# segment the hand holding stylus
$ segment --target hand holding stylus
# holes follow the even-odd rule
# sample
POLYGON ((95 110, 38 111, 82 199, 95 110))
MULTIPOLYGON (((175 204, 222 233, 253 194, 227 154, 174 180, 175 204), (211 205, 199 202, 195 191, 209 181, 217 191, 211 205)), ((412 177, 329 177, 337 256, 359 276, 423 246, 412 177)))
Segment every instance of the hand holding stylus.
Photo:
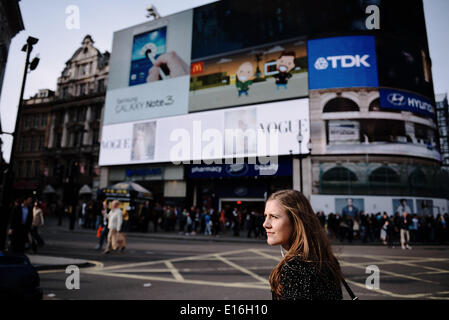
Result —
POLYGON ((189 68, 187 64, 174 52, 168 52, 170 53, 165 53, 158 57, 154 62, 153 66, 148 73, 147 82, 151 82, 161 80, 159 79, 164 77, 161 74, 169 75, 172 78, 180 76, 189 74, 189 68), (169 74, 165 74, 162 67, 164 64, 169 71, 169 74))

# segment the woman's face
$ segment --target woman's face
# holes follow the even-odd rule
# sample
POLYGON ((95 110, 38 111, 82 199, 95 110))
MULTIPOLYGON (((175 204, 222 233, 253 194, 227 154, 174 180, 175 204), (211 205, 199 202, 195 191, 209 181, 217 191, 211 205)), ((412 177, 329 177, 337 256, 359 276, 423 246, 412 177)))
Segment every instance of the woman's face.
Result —
POLYGON ((289 218, 288 214, 283 209, 278 200, 271 200, 266 203, 265 214, 264 212, 265 220, 263 226, 265 228, 267 235, 267 245, 281 245, 284 249, 288 249, 289 243, 290 238, 293 231, 293 227, 289 218))

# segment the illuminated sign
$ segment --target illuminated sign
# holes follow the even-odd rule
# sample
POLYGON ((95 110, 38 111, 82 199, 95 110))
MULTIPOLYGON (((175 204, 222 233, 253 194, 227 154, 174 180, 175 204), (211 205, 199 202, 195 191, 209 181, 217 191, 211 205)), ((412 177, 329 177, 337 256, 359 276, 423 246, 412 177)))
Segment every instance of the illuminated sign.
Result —
POLYGON ((373 36, 350 36, 348 37, 338 37, 312 40, 308 41, 309 84, 309 90, 321 89, 363 87, 378 87, 378 80, 377 61, 375 39, 373 36))
POLYGON ((191 65, 191 75, 193 75, 201 73, 204 71, 204 63, 202 62, 196 62, 191 65))
POLYGON ((390 108, 407 111, 424 115, 430 117, 434 117, 435 113, 435 109, 430 100, 422 96, 400 90, 386 89, 380 88, 380 100, 381 108, 390 108))

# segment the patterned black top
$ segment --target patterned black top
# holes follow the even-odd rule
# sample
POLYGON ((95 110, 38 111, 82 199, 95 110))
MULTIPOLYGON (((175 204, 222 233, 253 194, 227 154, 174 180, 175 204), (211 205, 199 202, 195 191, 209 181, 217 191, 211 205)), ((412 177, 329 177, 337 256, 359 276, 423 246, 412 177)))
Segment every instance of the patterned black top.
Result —
POLYGON ((317 264, 312 262, 304 262, 298 256, 282 266, 281 271, 280 280, 282 287, 282 292, 280 300, 342 300, 342 294, 341 287, 336 288, 332 274, 326 266, 323 266, 323 270, 319 273, 317 264))

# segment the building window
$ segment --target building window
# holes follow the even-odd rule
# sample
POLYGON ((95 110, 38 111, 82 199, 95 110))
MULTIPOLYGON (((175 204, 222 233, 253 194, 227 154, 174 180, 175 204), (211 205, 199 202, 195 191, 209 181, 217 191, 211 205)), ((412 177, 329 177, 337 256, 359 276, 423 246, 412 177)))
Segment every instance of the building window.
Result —
POLYGON ((27 178, 31 177, 31 173, 32 161, 28 160, 26 162, 25 177, 26 178, 27 178))
POLYGON ((343 167, 337 167, 329 170, 324 173, 322 179, 324 181, 329 181, 327 182, 334 181, 356 181, 358 180, 356 175, 351 171, 350 170, 343 167))
POLYGON ((398 174, 392 169, 388 167, 385 166, 377 169, 372 172, 369 178, 370 183, 371 182, 384 183, 396 183, 400 182, 400 178, 398 174))
POLYGON ((30 115, 25 115, 24 118, 24 128, 27 129, 31 126, 30 125, 31 120, 30 115))
POLYGON ((62 139, 62 135, 61 133, 57 133, 56 135, 55 146, 56 148, 60 148, 61 146, 62 139))
POLYGON ((371 112, 388 112, 401 113, 401 110, 396 109, 388 108, 381 107, 379 98, 377 98, 370 103, 369 110, 371 112))
POLYGON ((40 122, 41 127, 45 127, 47 124, 47 114, 42 114, 41 117, 41 124, 40 122))
POLYGON ((62 92, 63 99, 64 98, 68 98, 69 96, 69 94, 68 87, 63 87, 62 92))
POLYGON ((89 72, 89 66, 88 64, 84 64, 80 66, 80 75, 83 76, 87 75, 89 72))
POLYGON ((93 132, 93 137, 92 144, 94 145, 99 143, 99 129, 94 129, 93 132))
POLYGON ((33 128, 37 128, 39 125, 39 114, 34 114, 33 119, 33 128))
POLYGON ((40 175, 40 161, 34 161, 34 177, 39 177, 40 175))
POLYGON ((82 95, 85 95, 86 93, 86 84, 82 83, 84 84, 80 84, 80 93, 78 94, 82 95))
POLYGON ((103 106, 99 105, 97 106, 96 106, 94 110, 95 110, 95 120, 100 120, 101 117, 102 107, 103 106))
POLYGON ((353 101, 349 99, 338 97, 340 98, 335 98, 326 103, 326 104, 323 110, 324 113, 339 112, 358 112, 360 111, 358 105, 353 101))
POLYGON ((83 131, 78 131, 80 132, 74 132, 72 133, 73 139, 73 147, 77 147, 81 146, 83 141, 82 142, 83 136, 83 131))
POLYGON ((35 136, 31 136, 30 139, 29 150, 27 150, 31 152, 34 151, 35 145, 35 136))
POLYGON ((40 135, 38 139, 38 151, 42 151, 43 150, 44 136, 42 135, 40 135))
POLYGON ((105 89, 105 81, 104 79, 100 79, 98 82, 98 92, 103 92, 105 89))
POLYGON ((417 169, 410 175, 409 180, 409 182, 412 187, 416 187, 423 186, 427 185, 427 178, 426 176, 421 169, 417 169))
POLYGON ((59 126, 63 125, 64 121, 64 114, 61 110, 60 112, 57 112, 56 115, 55 119, 56 121, 55 125, 58 126, 59 126))
POLYGON ((23 137, 20 147, 20 151, 23 152, 25 152, 27 146, 28 140, 28 138, 27 137, 23 137))
POLYGON ((76 111, 76 121, 79 122, 83 122, 85 119, 85 112, 84 108, 81 108, 76 111))
POLYGON ((23 171, 23 161, 18 161, 17 168, 17 177, 20 178, 22 177, 23 171))

